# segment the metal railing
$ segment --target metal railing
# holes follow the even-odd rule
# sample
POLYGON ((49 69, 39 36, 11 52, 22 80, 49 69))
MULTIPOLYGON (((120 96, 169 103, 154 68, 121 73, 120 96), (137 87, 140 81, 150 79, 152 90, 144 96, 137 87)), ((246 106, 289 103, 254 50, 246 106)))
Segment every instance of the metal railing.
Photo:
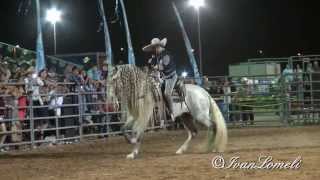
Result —
POLYGON ((277 75, 242 77, 209 77, 209 82, 210 86, 207 89, 217 102, 227 122, 230 127, 257 126, 284 126, 307 125, 320 124, 320 78, 315 76, 320 76, 320 73, 315 72, 313 73, 296 73, 284 75, 277 75), (295 78, 300 75, 303 76, 303 79, 295 78), (229 79, 228 83, 225 82, 229 79))
MULTIPOLYGON (((121 126, 125 123, 126 113, 120 110, 121 108, 116 109, 114 104, 107 104, 105 100, 106 93, 103 91, 92 91, 88 92, 82 91, 71 91, 66 93, 54 94, 47 93, 36 95, 44 99, 43 104, 39 102, 31 92, 15 96, 11 94, 0 94, 2 104, 0 108, 0 149, 4 150, 14 149, 18 147, 33 148, 46 144, 58 144, 79 142, 85 139, 96 137, 104 137, 122 134, 121 126)), ((164 123, 156 116, 154 116, 148 128, 152 130, 164 127, 164 123)), ((5 87, 17 87, 25 84, 17 83, 2 83, 0 86, 5 87)), ((70 86, 70 83, 60 83, 56 85, 70 86)))
MULTIPOLYGON (((17 96, 13 96, 12 92, 0 94, 0 98, 6 102, 0 107, 1 114, 0 125, 0 148, 8 148, 13 149, 17 147, 33 148, 43 144, 54 144, 78 142, 90 138, 104 137, 122 134, 121 127, 125 121, 125 109, 112 109, 113 104, 107 104, 104 99, 106 94, 104 91, 78 91, 80 90, 63 93, 48 93, 38 95, 46 100, 43 105, 37 101, 31 93, 27 93, 17 96), (56 102, 63 100, 60 104, 56 102)), ((250 77, 229 77, 225 76, 213 77, 208 77, 210 82, 205 82, 204 86, 215 99, 221 110, 229 127, 257 127, 309 125, 320 124, 320 78, 317 77, 320 73, 302 73, 304 79, 292 78, 302 74, 296 73, 287 75, 254 76, 250 77)), ((165 118, 165 114, 159 111, 160 107, 154 109, 154 114, 150 124, 149 129, 157 129, 166 127, 168 123, 165 118)), ((0 87, 20 86, 25 85, 20 83, 1 83, 0 87)), ((56 85, 71 86, 71 84, 64 83, 60 83, 56 85)), ((73 84, 71 89, 77 89, 73 84)), ((158 104, 158 106, 164 106, 164 104, 158 104)))

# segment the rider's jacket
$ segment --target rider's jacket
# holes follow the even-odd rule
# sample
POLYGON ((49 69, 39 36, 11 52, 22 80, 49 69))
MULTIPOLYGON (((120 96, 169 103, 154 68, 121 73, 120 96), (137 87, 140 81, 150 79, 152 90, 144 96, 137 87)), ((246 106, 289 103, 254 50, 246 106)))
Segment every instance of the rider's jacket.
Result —
POLYGON ((149 66, 154 67, 154 66, 158 66, 161 73, 163 74, 164 78, 165 79, 169 79, 176 75, 176 65, 174 61, 172 56, 170 55, 168 51, 163 51, 160 55, 157 56, 153 56, 149 61, 149 66))

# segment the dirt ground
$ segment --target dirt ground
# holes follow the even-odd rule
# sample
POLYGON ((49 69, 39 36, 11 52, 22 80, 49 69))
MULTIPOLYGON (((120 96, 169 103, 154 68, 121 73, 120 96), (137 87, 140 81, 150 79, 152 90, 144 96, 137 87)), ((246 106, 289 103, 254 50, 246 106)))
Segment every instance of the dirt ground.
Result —
POLYGON ((233 169, 216 169, 212 167, 212 159, 219 154, 214 153, 208 154, 203 152, 202 148, 204 144, 205 132, 201 132, 193 142, 190 151, 184 155, 175 155, 174 153, 186 137, 185 131, 164 131, 152 133, 148 133, 145 137, 141 156, 136 160, 126 160, 125 155, 131 150, 131 146, 126 143, 123 138, 117 137, 72 145, 67 145, 42 149, 38 149, 31 152, 17 152, 0 155, 0 180, 51 180, 70 179, 89 180, 112 179, 132 179, 136 180, 147 179, 195 179, 199 180, 206 179, 269 179, 302 179, 313 180, 320 179, 320 126, 315 127, 291 128, 261 128, 235 129, 229 130, 229 140, 227 152, 221 154, 227 160, 234 156, 239 156, 241 162, 247 161, 252 162, 257 161, 259 156, 272 156, 275 161, 293 161, 297 156, 302 156, 302 167, 297 170, 266 170, 261 169, 255 170, 233 169))

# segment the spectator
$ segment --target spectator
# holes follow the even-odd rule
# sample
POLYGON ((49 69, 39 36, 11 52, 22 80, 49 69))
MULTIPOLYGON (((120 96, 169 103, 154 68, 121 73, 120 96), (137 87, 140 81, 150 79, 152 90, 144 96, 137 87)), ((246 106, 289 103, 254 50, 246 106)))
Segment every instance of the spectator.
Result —
POLYGON ((300 102, 298 102, 301 107, 302 107, 304 96, 303 98, 304 94, 303 96, 304 87, 303 76, 304 74, 302 69, 301 69, 299 64, 297 64, 295 71, 296 76, 295 80, 296 78, 296 86, 298 101, 300 102))
POLYGON ((91 68, 87 71, 88 76, 93 80, 97 81, 101 80, 101 74, 102 74, 100 70, 98 68, 96 64, 93 64, 91 68))
MULTIPOLYGON (((75 93, 82 92, 83 87, 82 84, 80 75, 79 71, 80 72, 78 68, 74 66, 72 69, 71 73, 68 73, 66 79, 67 77, 66 81, 73 84, 69 86, 69 92, 71 93, 75 93)), ((77 95, 71 94, 73 95, 66 96, 64 99, 64 104, 68 105, 72 105, 73 106, 64 107, 62 113, 65 117, 65 115, 75 115, 79 114, 79 96, 77 95)), ((70 117, 72 118, 65 118, 63 124, 65 126, 74 126, 80 123, 79 118, 75 117, 70 117)), ((76 129, 67 129, 65 132, 66 137, 74 137, 77 133, 76 134, 76 129)))
POLYGON ((286 83, 291 83, 293 80, 293 70, 289 64, 288 63, 285 69, 284 69, 282 74, 284 77, 286 83))
POLYGON ((212 84, 209 80, 207 76, 204 76, 203 79, 203 88, 212 95, 213 93, 212 88, 213 90, 212 85, 212 84))
POLYGON ((298 81, 303 81, 303 71, 298 63, 296 66, 296 76, 298 81))
POLYGON ((308 62, 307 65, 306 71, 307 73, 311 73, 315 70, 313 70, 313 66, 311 62, 308 62))
POLYGON ((311 77, 313 72, 313 68, 312 63, 308 62, 306 68, 306 72, 304 82, 305 80, 304 85, 305 83, 304 89, 307 91, 304 93, 304 97, 307 99, 308 99, 310 100, 305 102, 306 105, 310 105, 311 103, 311 81, 312 77, 311 77))
POLYGON ((230 83, 229 79, 226 79, 223 85, 224 100, 225 112, 226 110, 225 117, 225 118, 228 122, 229 120, 229 110, 231 107, 232 106, 231 101, 232 97, 231 99, 231 90, 230 83))
POLYGON ((11 115, 10 115, 12 120, 11 127, 11 131, 17 133, 12 133, 11 136, 11 141, 14 142, 21 142, 22 140, 22 133, 20 132, 18 132, 22 130, 22 125, 21 121, 24 120, 25 116, 25 108, 21 106, 25 106, 26 104, 26 102, 24 98, 24 91, 21 85, 16 85, 18 86, 9 86, 11 87, 7 93, 7 94, 11 95, 11 98, 10 99, 12 103, 10 109, 11 107, 11 115))
POLYGON ((11 74, 10 70, 8 66, 8 62, 6 61, 3 62, 1 59, 0 70, 0 82, 8 82, 11 76, 11 74))
MULTIPOLYGON (((6 116, 5 111, 5 105, 4 98, 1 96, 5 94, 5 92, 4 87, 1 87, 1 84, 0 87, 0 133, 5 133, 7 132, 6 122, 4 122, 5 116, 6 116)), ((4 151, 3 146, 6 140, 7 136, 6 134, 2 135, 0 135, 0 151, 4 151)))
POLYGON ((315 72, 319 72, 320 71, 320 67, 319 66, 318 61, 314 61, 313 64, 313 69, 315 72))
POLYGON ((108 64, 104 63, 102 67, 101 76, 101 80, 106 80, 108 75, 108 64))
MULTIPOLYGON (((41 91, 44 92, 45 84, 42 78, 46 78, 46 70, 41 71, 38 75, 36 73, 34 67, 30 67, 27 71, 28 72, 27 77, 24 81, 25 81, 27 93, 31 95, 32 104, 33 110, 33 115, 35 118, 44 117, 48 117, 48 113, 47 108, 41 107, 45 105, 45 99, 41 97, 40 88, 41 86, 41 91)), ((44 128, 45 128, 45 124, 47 124, 47 120, 34 120, 34 128, 36 128, 40 130, 44 128)), ((42 131, 39 135, 38 133, 37 136, 41 135, 41 138, 43 138, 43 133, 42 131)))
POLYGON ((87 76, 85 78, 85 82, 84 89, 86 93, 85 98, 86 103, 89 103, 89 105, 86 106, 86 110, 87 112, 91 112, 96 110, 95 105, 90 104, 91 103, 95 103, 98 98, 97 99, 97 94, 94 93, 97 92, 96 82, 91 79, 87 76))
MULTIPOLYGON (((294 74, 293 70, 289 64, 288 63, 285 69, 284 69, 282 73, 284 80, 285 90, 284 88, 285 92, 285 93, 288 98, 288 100, 290 100, 290 98, 291 94, 290 94, 292 90, 292 86, 291 82, 292 83, 294 78, 294 74)), ((288 102, 286 106, 287 106, 288 112, 292 111, 291 110, 290 106, 291 104, 292 103, 288 102)))
POLYGON ((316 108, 316 113, 319 113, 318 110, 320 107, 320 82, 319 84, 320 78, 320 68, 318 62, 319 61, 314 61, 313 65, 312 82, 312 88, 313 104, 315 110, 316 108))

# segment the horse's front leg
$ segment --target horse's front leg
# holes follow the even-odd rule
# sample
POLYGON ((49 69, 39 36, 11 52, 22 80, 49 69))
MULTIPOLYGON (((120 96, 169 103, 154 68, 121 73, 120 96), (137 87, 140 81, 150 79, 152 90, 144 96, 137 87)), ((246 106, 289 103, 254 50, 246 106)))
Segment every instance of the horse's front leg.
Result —
POLYGON ((132 137, 133 136, 129 135, 129 131, 128 133, 127 130, 132 128, 134 123, 132 115, 131 117, 130 114, 127 114, 127 120, 125 124, 121 129, 121 130, 126 141, 130 144, 134 144, 134 142, 132 142, 132 137))
POLYGON ((142 142, 143 136, 143 132, 138 133, 140 132, 136 133, 136 137, 135 137, 131 139, 131 143, 135 144, 134 145, 133 151, 129 154, 127 155, 127 159, 135 159, 139 153, 141 144, 142 142))

